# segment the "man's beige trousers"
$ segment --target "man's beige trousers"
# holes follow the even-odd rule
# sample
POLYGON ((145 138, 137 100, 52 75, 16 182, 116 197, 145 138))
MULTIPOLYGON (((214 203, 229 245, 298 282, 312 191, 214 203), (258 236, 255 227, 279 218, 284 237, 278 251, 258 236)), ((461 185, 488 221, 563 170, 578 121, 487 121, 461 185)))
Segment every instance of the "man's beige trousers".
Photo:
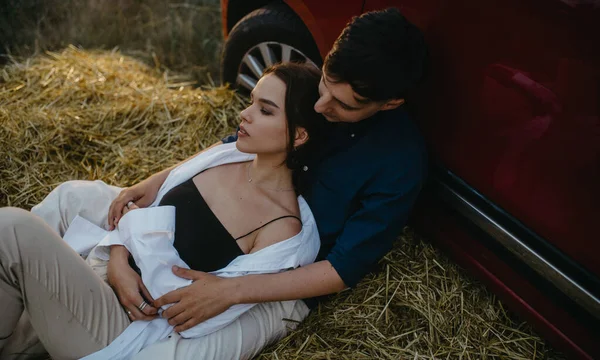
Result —
MULTIPOLYGON (((43 202, 33 208, 31 213, 13 208, 0 208, 0 315, 0 359, 20 359, 32 357, 48 352, 54 359, 75 359, 96 351, 106 346, 128 326, 129 321, 116 296, 106 282, 106 263, 85 261, 68 246, 61 238, 75 216, 80 215, 99 226, 106 227, 108 208, 121 189, 98 181, 69 181, 54 189, 43 202)), ((198 339, 183 339, 175 335, 142 351, 135 359, 248 359, 258 354, 264 346, 279 339, 308 315, 309 310, 301 300, 259 304, 223 329, 198 339)))

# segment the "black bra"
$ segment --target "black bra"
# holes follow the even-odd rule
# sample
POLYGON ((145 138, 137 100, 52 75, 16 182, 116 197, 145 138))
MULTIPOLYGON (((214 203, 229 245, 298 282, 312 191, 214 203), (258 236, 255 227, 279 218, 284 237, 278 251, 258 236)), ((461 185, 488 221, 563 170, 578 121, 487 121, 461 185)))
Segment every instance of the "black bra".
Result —
POLYGON ((242 236, 235 238, 227 231, 210 208, 191 179, 171 189, 160 201, 159 206, 168 205, 176 206, 175 236, 174 245, 181 259, 193 269, 208 272, 223 268, 239 255, 245 255, 236 241, 245 237, 275 221, 291 217, 300 220, 297 216, 287 215, 276 218, 266 223, 242 236))

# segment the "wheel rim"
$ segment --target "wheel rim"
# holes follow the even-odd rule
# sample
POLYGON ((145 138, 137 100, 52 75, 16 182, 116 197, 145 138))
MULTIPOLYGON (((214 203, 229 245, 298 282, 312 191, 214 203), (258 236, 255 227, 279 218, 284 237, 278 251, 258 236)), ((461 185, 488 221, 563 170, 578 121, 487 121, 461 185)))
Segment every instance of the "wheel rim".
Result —
POLYGON ((318 69, 319 67, 309 58, 299 50, 289 45, 276 42, 262 42, 252 48, 245 54, 239 67, 236 82, 245 89, 252 91, 256 85, 257 81, 262 75, 265 69, 270 66, 279 62, 287 62, 292 61, 308 63, 314 66, 318 69))

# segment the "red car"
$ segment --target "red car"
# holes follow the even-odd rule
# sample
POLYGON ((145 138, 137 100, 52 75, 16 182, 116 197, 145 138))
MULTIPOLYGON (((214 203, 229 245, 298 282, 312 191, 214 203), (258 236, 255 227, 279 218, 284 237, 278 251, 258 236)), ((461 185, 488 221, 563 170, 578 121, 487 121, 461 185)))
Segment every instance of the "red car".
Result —
POLYGON ((263 0, 221 0, 224 33, 227 39, 222 59, 222 79, 243 88, 252 89, 265 67, 279 61, 296 60, 309 61, 318 66, 349 19, 366 11, 394 6, 423 31, 430 47, 433 65, 430 84, 417 100, 418 123, 428 143, 435 170, 414 212, 412 225, 444 249, 461 265, 483 280, 511 309, 530 322, 554 346, 575 358, 600 358, 600 235, 593 225, 600 217, 600 0, 350 0, 342 2, 310 0, 289 0, 282 2, 263 0))

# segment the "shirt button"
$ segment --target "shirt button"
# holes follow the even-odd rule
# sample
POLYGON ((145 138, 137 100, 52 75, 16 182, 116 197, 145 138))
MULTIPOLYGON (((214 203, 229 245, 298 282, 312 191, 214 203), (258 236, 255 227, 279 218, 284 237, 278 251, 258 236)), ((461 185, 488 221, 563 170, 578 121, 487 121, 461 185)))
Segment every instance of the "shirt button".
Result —
POLYGON ((353 139, 355 136, 355 134, 353 133, 350 135, 353 139))

